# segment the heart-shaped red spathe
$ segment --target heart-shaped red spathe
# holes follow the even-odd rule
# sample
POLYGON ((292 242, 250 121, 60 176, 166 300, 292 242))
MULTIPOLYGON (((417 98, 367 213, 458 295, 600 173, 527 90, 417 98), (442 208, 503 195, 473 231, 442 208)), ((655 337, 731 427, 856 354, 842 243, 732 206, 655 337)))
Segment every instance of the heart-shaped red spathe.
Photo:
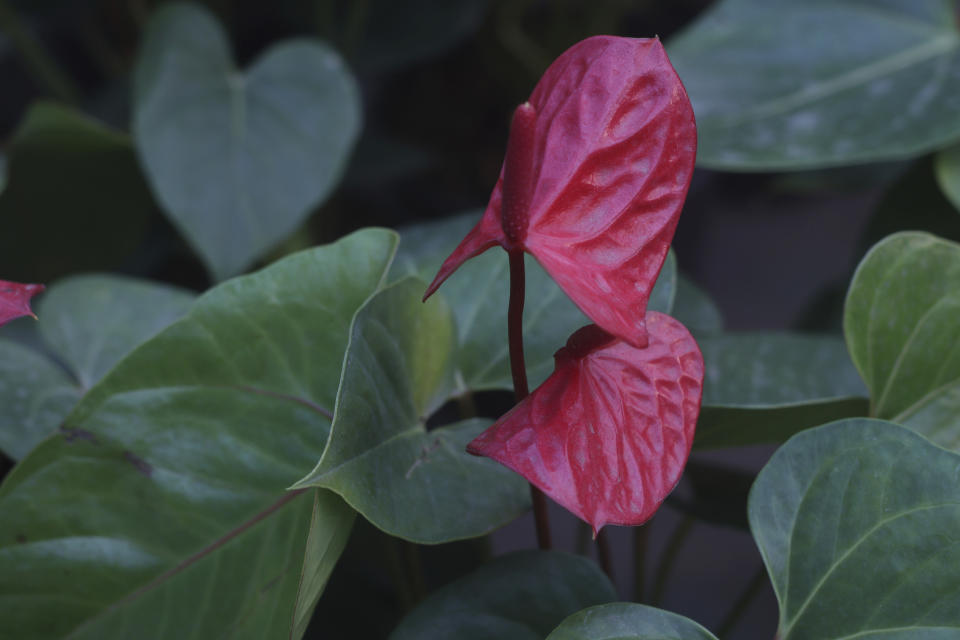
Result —
POLYGON ((461 263, 497 244, 531 253, 584 313, 603 329, 639 348, 646 344, 645 315, 647 301, 670 244, 693 171, 696 148, 696 130, 690 101, 659 40, 596 36, 572 46, 549 67, 526 103, 515 114, 505 164, 483 217, 442 266, 427 292, 428 297, 461 263), (504 183, 513 180, 513 197, 505 196, 504 183), (510 211, 512 203, 519 202, 523 211, 510 211))
POLYGON ((0 326, 18 317, 34 315, 30 307, 29 302, 32 297, 44 289, 44 285, 36 284, 22 284, 0 280, 0 326))
POLYGON ((519 473, 561 505, 593 526, 595 532, 606 524, 637 525, 648 520, 678 482, 690 452, 701 401, 704 367, 697 343, 681 323, 666 315, 650 311, 646 317, 650 344, 639 350, 592 325, 579 329, 556 354, 556 370, 541 386, 467 446, 468 452, 492 458, 519 473))

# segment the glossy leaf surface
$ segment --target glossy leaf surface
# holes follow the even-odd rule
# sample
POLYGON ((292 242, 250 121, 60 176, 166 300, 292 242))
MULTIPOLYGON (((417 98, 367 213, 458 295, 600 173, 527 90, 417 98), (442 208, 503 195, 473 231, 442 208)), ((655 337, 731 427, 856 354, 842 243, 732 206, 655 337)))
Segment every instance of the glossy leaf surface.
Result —
POLYGON ((161 7, 151 20, 136 68, 133 125, 137 147, 152 188, 168 215, 197 251, 216 280, 237 274, 294 230, 336 185, 360 127, 359 96, 354 80, 337 53, 322 43, 303 40, 285 42, 266 51, 246 73, 235 68, 225 35, 210 13, 194 5, 174 4, 161 7))
POLYGON ((569 617, 548 636, 547 640, 715 640, 715 636, 698 624, 687 618, 670 612, 634 603, 613 603, 588 608, 569 617))
POLYGON ((842 418, 867 415, 869 408, 866 389, 852 363, 842 340, 830 336, 759 332, 709 336, 698 339, 706 369, 703 403, 695 443, 696 448, 708 448, 782 442, 798 431, 842 418))
POLYGON ((113 269, 135 252, 144 235, 150 215, 157 210, 140 169, 129 137, 77 111, 51 103, 41 102, 31 107, 13 135, 8 148, 7 186, 0 194, 0 223, 4 231, 0 236, 0 274, 12 280, 48 282, 77 271, 113 269))
POLYGON ((45 342, 69 368, 83 389, 89 389, 133 348, 182 316, 197 297, 193 292, 160 283, 113 275, 79 275, 60 280, 52 284, 38 306, 42 319, 39 324, 40 333, 45 342))
MULTIPOLYGON (((508 257, 497 251, 478 256, 461 267, 457 277, 446 282, 440 292, 452 309, 455 317, 459 346, 455 366, 456 390, 512 389, 507 340, 507 303, 509 295, 508 257)), ((553 355, 572 333, 589 321, 534 259, 526 258, 526 294, 523 323, 525 358, 530 386, 535 387, 544 381, 553 370, 553 355)), ((468 213, 448 219, 414 225, 401 229, 401 243, 390 276, 396 278, 409 274, 428 280, 433 276, 449 252, 477 221, 478 213, 468 213)), ((673 299, 677 275, 675 255, 669 252, 649 300, 649 309, 669 313, 673 299)))
POLYGON ((0 340, 0 450, 13 460, 19 460, 24 456, 45 437, 53 433, 76 403, 82 394, 75 381, 63 368, 46 356, 10 340, 0 340))
POLYGON ((956 489, 960 458, 902 427, 877 420, 859 419, 837 422, 799 434, 778 450, 758 476, 748 503, 751 528, 769 572, 780 606, 779 638, 783 640, 831 640, 837 638, 954 638, 960 634, 960 543, 960 495, 956 489))
POLYGON ((953 146, 937 154, 935 162, 936 179, 941 189, 956 209, 960 213, 960 146, 953 146))
POLYGON ((512 131, 507 160, 483 217, 443 265, 427 293, 434 291, 461 263, 497 244, 509 249, 515 246, 531 253, 582 311, 603 329, 638 347, 645 346, 644 312, 659 269, 667 253, 692 174, 697 136, 688 98, 659 41, 596 36, 572 46, 549 67, 529 98, 535 119, 512 131), (504 205, 504 185, 518 180, 516 201, 526 204, 516 214, 504 205), (516 148, 528 155, 531 166, 518 168, 513 179, 506 168, 516 148), (516 239, 507 238, 506 228, 517 228, 516 239), (529 129, 523 143, 513 138, 529 129))
POLYGON ((468 442, 490 424, 487 420, 473 419, 428 431, 424 420, 447 396, 452 386, 452 361, 455 337, 452 314, 442 299, 420 302, 424 282, 409 277, 379 292, 356 315, 352 328, 329 441, 315 469, 295 486, 320 486, 335 491, 373 524, 392 535, 422 543, 437 543, 482 535, 514 519, 529 507, 529 491, 522 479, 492 461, 470 456, 463 450, 468 442))
POLYGON ((606 524, 633 525, 647 521, 678 481, 692 444, 703 384, 703 361, 695 341, 681 324, 663 313, 649 312, 647 318, 651 340, 645 349, 636 349, 591 325, 575 333, 556 357, 556 370, 547 381, 468 446, 470 452, 492 458, 521 474, 554 500, 590 524, 597 531, 606 524))
MULTIPOLYGON (((21 461, 0 487, 0 619, 15 637, 170 637, 170 610, 177 610, 199 638, 229 633, 238 638, 286 638, 290 630, 313 506, 310 495, 289 492, 285 488, 312 468, 325 446, 352 315, 383 281, 396 243, 396 235, 381 229, 352 234, 334 244, 290 256, 261 271, 220 285, 199 298, 187 315, 132 352, 86 395, 65 421, 64 429, 21 461)), ((353 523, 339 507, 321 517, 332 540, 353 523)))
POLYGON ((34 315, 30 305, 31 298, 44 289, 44 285, 18 283, 0 280, 0 326, 16 318, 34 315))
POLYGON ((540 640, 567 616, 585 607, 616 600, 616 590, 596 564, 585 558, 560 552, 519 551, 496 558, 480 568, 433 593, 403 620, 390 636, 389 640, 540 640))
POLYGON ((916 156, 960 139, 960 101, 956 99, 955 80, 960 72, 960 41, 953 4, 939 0, 907 0, 811 2, 807 0, 722 0, 669 43, 670 56, 686 86, 694 106, 700 137, 698 160, 702 165, 719 169, 765 171, 856 164, 916 156))
POLYGON ((860 263, 848 292, 845 310, 844 327, 848 345, 853 360, 870 390, 873 410, 875 416, 897 420, 908 415, 938 392, 960 381, 960 324, 957 319, 960 308, 960 245, 920 232, 903 232, 889 237, 874 247, 860 263))
POLYGON ((81 396, 124 356, 135 347, 184 314, 195 297, 191 292, 162 284, 113 275, 82 275, 64 279, 53 283, 38 304, 39 320, 37 324, 40 339, 36 349, 0 340, 0 448, 15 460, 21 458, 43 438, 53 433, 81 396))

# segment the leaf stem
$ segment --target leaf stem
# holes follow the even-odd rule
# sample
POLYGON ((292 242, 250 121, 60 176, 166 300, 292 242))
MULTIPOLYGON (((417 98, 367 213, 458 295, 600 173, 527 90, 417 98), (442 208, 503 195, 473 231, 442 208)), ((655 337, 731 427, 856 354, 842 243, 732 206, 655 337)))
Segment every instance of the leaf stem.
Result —
POLYGON ((661 605, 666 589, 666 585, 682 546, 691 532, 696 521, 692 516, 687 515, 677 526, 664 552, 656 573, 651 598, 651 604, 657 606, 661 605))
POLYGON ((606 529, 602 529, 597 533, 596 540, 599 563, 602 569, 609 579, 613 582, 613 576, 612 557, 608 535, 606 529))
MULTIPOLYGON (((508 338, 511 368, 516 402, 520 402, 530 394, 526 373, 523 348, 523 311, 525 295, 525 269, 523 252, 520 248, 508 251, 510 271, 510 288, 508 312, 508 338)), ((547 508, 546 496, 531 483, 530 487, 539 549, 550 549, 552 545, 547 508)))
POLYGON ((766 582, 766 570, 762 564, 755 572, 750 581, 733 605, 731 609, 720 624, 717 631, 718 637, 723 637, 729 635, 736 627, 756 596, 760 594, 766 582))
POLYGON ((650 527, 650 521, 635 528, 633 532, 634 574, 634 587, 633 600, 639 603, 643 603, 645 594, 644 593, 646 566, 646 553, 648 542, 650 527))

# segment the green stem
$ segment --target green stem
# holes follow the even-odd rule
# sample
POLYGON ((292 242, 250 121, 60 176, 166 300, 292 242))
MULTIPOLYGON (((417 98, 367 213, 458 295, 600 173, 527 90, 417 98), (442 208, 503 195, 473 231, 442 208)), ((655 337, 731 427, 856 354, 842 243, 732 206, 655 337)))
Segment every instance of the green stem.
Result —
POLYGON ((576 534, 574 546, 574 550, 577 555, 586 556, 588 555, 589 544, 591 540, 592 530, 591 526, 587 523, 578 519, 576 521, 576 534))
POLYGON ((666 589, 666 585, 684 543, 691 532, 696 521, 693 517, 688 515, 678 525, 664 552, 656 572, 651 598, 651 603, 656 606, 661 605, 666 589))
POLYGON ((402 540, 401 545, 403 549, 409 584, 414 606, 424 599, 426 595, 426 590, 423 572, 422 563, 418 546, 414 543, 402 540))
POLYGON ((425 595, 425 589, 418 549, 415 544, 384 534, 387 541, 384 548, 387 555, 388 569, 397 594, 402 611, 406 613, 413 609, 425 595))
POLYGON ((634 529, 633 536, 634 566, 634 587, 633 600, 639 603, 643 603, 644 599, 644 590, 646 566, 646 554, 650 528, 649 522, 634 529))
POLYGON ((4 0, 0 0, 0 31, 6 33, 12 45, 20 55, 27 68, 39 83, 56 98, 68 103, 75 104, 78 100, 78 91, 69 78, 37 38, 33 37, 19 16, 4 0))
POLYGON ((606 530, 600 530, 597 534, 596 539, 599 563, 604 572, 611 581, 614 581, 612 562, 612 555, 608 536, 606 530))
POLYGON ((765 568, 762 564, 754 574, 749 582, 728 613, 718 627, 717 636, 724 637, 731 633, 746 612, 756 596, 760 594, 767 581, 765 568))

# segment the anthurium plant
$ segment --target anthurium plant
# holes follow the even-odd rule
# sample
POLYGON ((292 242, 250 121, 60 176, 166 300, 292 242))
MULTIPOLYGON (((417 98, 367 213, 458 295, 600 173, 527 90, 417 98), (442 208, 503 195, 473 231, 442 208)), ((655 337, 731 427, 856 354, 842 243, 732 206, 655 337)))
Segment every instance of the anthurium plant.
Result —
POLYGON ((412 3, 400 18, 393 3, 294 2, 268 20, 254 4, 164 4, 130 21, 139 46, 127 74, 122 51, 94 18, 84 39, 117 87, 133 86, 116 112, 130 111, 130 122, 105 124, 83 82, 24 27, 48 19, 41 9, 0 0, 0 24, 41 88, 59 99, 31 106, 0 160, 0 322, 0 638, 339 638, 548 640, 774 638, 781 640, 960 638, 960 186, 958 89, 959 36, 951 7, 937 0, 890 0, 881 9, 854 2, 723 0, 660 37, 633 37, 627 25, 664 19, 657 11, 488 2, 412 3), (836 296, 824 295, 805 321, 822 332, 727 331, 717 304, 677 267, 697 263, 680 242, 685 224, 702 224, 719 192, 710 186, 734 171, 779 171, 754 182, 776 195, 868 188, 878 204, 836 296), (478 153, 487 208, 424 220, 356 216, 424 185, 441 202, 451 164, 385 133, 401 101, 416 95, 420 125, 451 132, 430 109, 453 89, 424 71, 531 54, 530 35, 552 54, 532 73, 493 73, 512 89, 494 118, 503 125, 496 156, 478 153), (687 552, 701 580, 715 559, 745 558, 758 569, 713 575, 709 597, 670 599, 666 586, 683 580, 687 552), (282 25, 296 35, 246 49, 250 26, 282 25), (798 49, 793 29, 801 23, 820 41, 798 49), (300 28, 304 14, 319 18, 322 40, 300 28), (737 555, 724 536, 750 542, 749 553, 737 555), (691 552, 691 530, 713 531, 691 552), (60 215, 70 243, 49 231, 60 215), (419 95, 420 72, 437 93, 419 95), (622 35, 586 33, 599 23, 622 35))

